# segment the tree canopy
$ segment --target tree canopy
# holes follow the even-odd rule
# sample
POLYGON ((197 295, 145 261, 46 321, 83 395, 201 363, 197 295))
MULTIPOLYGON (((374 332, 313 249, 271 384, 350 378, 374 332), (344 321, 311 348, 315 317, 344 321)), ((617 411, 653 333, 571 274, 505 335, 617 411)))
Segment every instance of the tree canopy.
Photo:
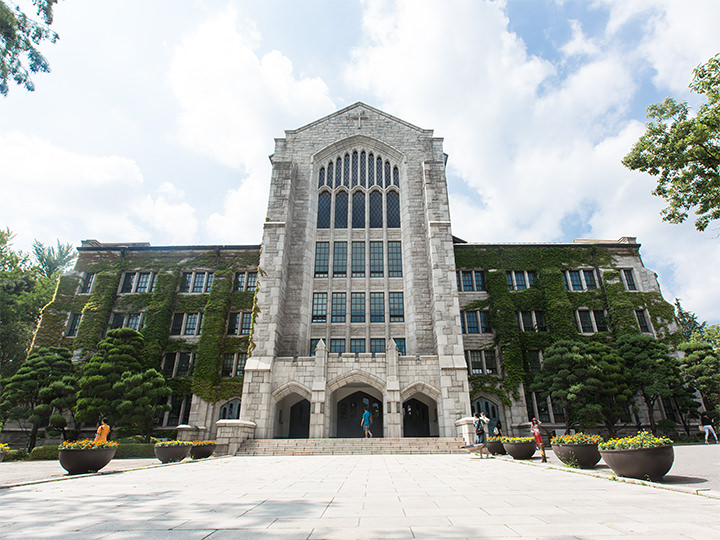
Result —
POLYGON ((707 101, 699 107, 696 114, 692 115, 687 102, 679 102, 670 97, 648 107, 646 131, 623 160, 623 164, 630 169, 646 172, 659 178, 653 194, 665 199, 669 205, 662 211, 662 219, 671 223, 683 223, 691 211, 696 215, 695 226, 698 231, 704 231, 710 222, 720 218, 720 53, 694 69, 694 76, 689 88, 694 92, 705 97, 707 101))
POLYGON ((58 0, 31 0, 36 8, 36 14, 41 20, 35 20, 22 11, 18 5, 6 0, 0 0, 0 94, 6 96, 9 90, 8 82, 11 78, 17 84, 23 86, 29 91, 34 91, 35 85, 29 74, 50 71, 49 64, 38 48, 41 43, 46 40, 54 43, 59 37, 57 33, 50 29, 53 19, 53 9, 58 0))

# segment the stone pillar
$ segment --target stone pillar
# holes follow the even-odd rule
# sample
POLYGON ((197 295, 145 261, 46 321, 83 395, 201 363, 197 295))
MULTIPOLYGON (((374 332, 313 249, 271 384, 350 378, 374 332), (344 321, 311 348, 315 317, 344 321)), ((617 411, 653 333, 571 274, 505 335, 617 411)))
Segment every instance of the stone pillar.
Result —
POLYGON ((312 389, 309 438, 321 438, 329 436, 324 431, 324 424, 327 382, 326 384, 327 348, 323 340, 320 340, 315 349, 315 362, 312 389))
POLYGON ((204 434, 208 429, 204 426, 193 426, 185 424, 177 425, 177 440, 185 441, 204 440, 205 438, 204 434))
POLYGON ((254 438, 254 432, 257 425, 253 422, 238 420, 220 420, 216 422, 216 428, 217 434, 216 438, 218 446, 216 451, 217 455, 235 455, 241 444, 247 439, 254 438))
POLYGON ((402 412, 400 392, 400 387, 398 375, 398 359, 399 353, 395 341, 390 339, 386 349, 387 375, 384 418, 385 436, 392 438, 398 438, 402 437, 402 412))
POLYGON ((456 421, 455 425, 458 431, 458 435, 463 439, 466 445, 473 445, 475 440, 475 434, 474 419, 471 417, 463 417, 456 421))

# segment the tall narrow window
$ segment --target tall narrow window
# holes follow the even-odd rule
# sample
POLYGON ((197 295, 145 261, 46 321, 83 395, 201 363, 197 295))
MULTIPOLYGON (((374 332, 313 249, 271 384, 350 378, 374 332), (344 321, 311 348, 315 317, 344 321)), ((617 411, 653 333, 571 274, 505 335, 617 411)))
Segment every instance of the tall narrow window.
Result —
POLYGON ((482 351, 476 350, 469 350, 468 353, 468 358, 470 366, 470 371, 472 375, 480 375, 484 373, 482 355, 482 351))
POLYGON ((376 159, 376 185, 383 187, 382 164, 382 158, 378 156, 376 159))
POLYGON ((583 274, 585 279, 586 288, 589 290, 597 289, 597 284, 596 282, 594 270, 583 270, 583 274))
POLYGON ((248 335, 251 333, 252 325, 252 314, 248 312, 244 312, 246 313, 242 313, 240 332, 241 335, 248 335))
POLYGON ((86 294, 91 292, 95 276, 95 273, 85 273, 80 288, 78 292, 81 294, 86 294))
POLYGON ((235 376, 243 376, 247 359, 247 353, 243 352, 239 352, 237 355, 237 362, 235 370, 235 376))
POLYGON ((233 353, 225 353, 223 360, 223 364, 221 370, 221 377, 228 377, 232 376, 235 356, 233 353))
POLYGON ((498 374, 497 366, 497 362, 495 352, 496 351, 489 349, 483 351, 484 355, 485 365, 485 370, 487 374, 498 374))
POLYGON ((514 273, 515 281, 515 285, 517 290, 523 290, 527 289, 526 284, 524 272, 520 271, 515 271, 514 273))
POLYGON ((361 191, 358 191, 353 194, 352 201, 352 228, 365 228, 365 193, 361 191))
POLYGON ((67 328, 65 334, 66 336, 71 337, 76 336, 82 315, 81 313, 71 313, 69 317, 67 328))
POLYGON ((245 290, 245 280, 246 276, 245 272, 238 272, 235 275, 234 291, 241 291, 245 290))
POLYGON ((205 272, 199 272, 195 274, 193 283, 192 292, 195 293, 202 293, 204 289, 205 277, 205 272))
POLYGON ((355 241, 352 244, 352 277, 365 277, 365 242, 355 241))
POLYGON ((362 187, 366 187, 366 154, 363 150, 360 155, 360 182, 359 182, 362 187))
POLYGON ((478 316, 477 312, 473 311, 469 311, 465 313, 466 317, 467 325, 467 333, 479 333, 478 316))
POLYGON ((334 242, 333 259, 333 277, 347 277, 347 242, 334 242))
POLYGON ((318 205, 317 228, 322 229, 326 229, 330 227, 331 198, 331 194, 326 191, 318 194, 318 205))
POLYGON ((163 372, 166 377, 172 377, 174 373, 175 364, 176 358, 176 353, 166 353, 165 356, 163 366, 163 372))
POLYGON ((124 315, 121 313, 113 313, 111 320, 110 328, 115 329, 122 328, 124 323, 124 315))
POLYGON ((580 275, 580 271, 571 270, 567 273, 569 274, 571 287, 573 291, 582 290, 583 287, 580 275))
POLYGON ((184 313, 174 313, 173 318, 171 326, 170 335, 180 335, 182 330, 182 326, 184 318, 184 313))
POLYGON ((344 159, 344 166, 343 185, 349 188, 350 184, 350 158, 349 154, 345 154, 344 159))
POLYGON ((239 330, 241 313, 230 313, 228 320, 228 332, 227 330, 228 335, 237 335, 239 330))
POLYGON ((125 273, 121 288, 120 293, 128 293, 132 292, 135 278, 135 272, 129 272, 125 273))
POLYGON ((375 242, 370 242, 370 277, 382 277, 384 274, 383 251, 383 242, 373 241, 375 242))
POLYGON ((632 269, 624 269, 623 274, 625 279, 626 289, 629 291, 633 291, 637 290, 637 289, 633 275, 632 269))
POLYGON ((399 171, 398 167, 394 167, 393 170, 393 185, 399 187, 399 171))
POLYGON ((384 169, 385 175, 385 180, 384 185, 386 188, 391 186, 391 167, 389 161, 387 161, 386 160, 384 169))
POLYGON ((335 221, 334 226, 338 229, 347 229, 348 213, 348 195, 345 191, 341 191, 336 193, 335 202, 335 221))
POLYGON ((370 322, 384 322, 385 319, 384 314, 384 293, 380 292, 381 293, 370 293, 370 322))
POLYGON ((533 271, 527 271, 528 288, 529 287, 534 287, 536 279, 536 273, 533 271))
POLYGON ((389 292, 389 310, 390 322, 404 322, 404 315, 403 292, 389 292))
POLYGON ((331 322, 338 323, 344 323, 346 320, 346 293, 342 292, 343 293, 332 293, 332 303, 331 322))
POLYGON ((328 277, 329 253, 329 242, 316 242, 315 267, 314 277, 319 278, 323 278, 328 277))
POLYGON ((590 311, 586 310, 578 310, 578 315, 580 323, 580 328, 582 333, 593 333, 594 329, 590 315, 590 311))
POLYGON ((485 291, 486 289, 484 276, 484 272, 480 270, 474 271, 475 281, 475 291, 485 291))
POLYGON ((321 339, 318 338, 314 338, 310 340, 310 354, 311 356, 315 356, 316 352, 316 348, 321 339))
POLYGON ((402 277, 402 256, 401 241, 388 241, 388 273, 389 277, 402 277))
POLYGON ((198 313, 189 313, 186 317, 184 330, 183 335, 195 335, 199 333, 199 320, 200 318, 198 313))
POLYGON ((335 170, 335 182, 334 187, 336 188, 341 186, 342 184, 342 161, 340 157, 338 157, 336 161, 335 170))
POLYGON ((489 333, 492 331, 489 324, 489 315, 487 311, 479 311, 480 321, 480 328, 482 333, 489 333))
POLYGON ((597 329, 600 332, 606 332, 609 330, 607 324, 607 320, 605 314, 603 310, 594 310, 593 312, 597 329))
POLYGON ((333 187, 334 173, 334 165, 332 161, 331 160, 328 164, 327 169, 327 180, 326 185, 331 188, 333 187))
POLYGON ((358 152, 354 151, 352 155, 352 168, 351 172, 352 184, 350 184, 354 187, 358 185, 358 152))
POLYGON ((150 287, 150 283, 151 273, 147 272, 139 273, 136 288, 136 292, 141 293, 145 293, 149 291, 150 287))
POLYGON ((456 271, 456 281, 457 289, 458 291, 462 291, 461 273, 460 271, 456 271))
POLYGON ((372 187, 375 183, 374 156, 372 153, 369 153, 368 158, 368 179, 367 186, 368 188, 372 187))
POLYGON ((405 338, 394 338, 398 351, 399 356, 405 356, 406 354, 406 342, 405 338))
POLYGON ((638 322, 639 327, 641 332, 646 333, 650 333, 651 331, 650 325, 647 318, 645 310, 641 309, 635 311, 638 322))
POLYGON ((462 291, 473 291, 473 280, 472 271, 462 271, 462 291))
POLYGON ((351 322, 365 322, 365 292, 352 292, 351 295, 351 322))
POLYGON ((326 322, 327 318, 327 293, 314 293, 313 295, 312 318, 312 322, 317 323, 321 323, 326 322))
POLYGON ((319 172, 318 188, 319 188, 325 185, 325 168, 323 167, 322 166, 319 172))
POLYGON ((178 357, 177 369, 174 376, 179 377, 187 376, 190 372, 191 360, 191 353, 185 352, 180 352, 178 357))
POLYGON ((400 226, 399 194, 395 191, 391 191, 386 194, 387 212, 387 228, 399 228, 400 226))
POLYGON ((141 317, 140 313, 130 313, 127 318, 127 322, 125 326, 132 329, 136 331, 140 329, 140 323, 141 317))
POLYGON ((254 291, 256 287, 257 277, 257 272, 248 272, 247 277, 247 283, 246 290, 249 291, 254 291))
POLYGON ((378 191, 372 191, 369 196, 369 228, 382 228, 383 226, 382 194, 378 191))

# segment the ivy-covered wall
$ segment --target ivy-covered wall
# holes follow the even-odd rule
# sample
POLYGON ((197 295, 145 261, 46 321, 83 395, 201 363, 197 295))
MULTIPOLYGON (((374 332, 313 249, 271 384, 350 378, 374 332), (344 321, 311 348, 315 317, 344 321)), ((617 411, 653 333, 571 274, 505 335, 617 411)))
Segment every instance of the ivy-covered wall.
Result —
POLYGON ((498 395, 504 403, 510 396, 518 398, 520 382, 530 382, 532 375, 527 364, 527 351, 531 349, 542 350, 559 339, 594 340, 611 343, 621 335, 640 332, 635 315, 635 309, 646 309, 659 338, 671 345, 677 343, 681 336, 676 329, 673 306, 664 300, 659 290, 649 292, 627 291, 622 282, 617 266, 627 267, 628 261, 633 261, 633 267, 644 270, 636 245, 581 244, 560 246, 544 245, 493 246, 489 245, 455 244, 455 255, 457 270, 483 270, 485 274, 487 297, 463 302, 470 295, 460 294, 461 307, 463 311, 488 309, 490 327, 495 333, 495 342, 500 352, 500 361, 504 376, 501 380, 491 375, 470 375, 471 394, 482 392, 498 395), (585 336, 578 331, 574 313, 579 308, 606 311, 609 331, 585 336), (563 282, 562 270, 595 268, 598 289, 581 291, 567 291, 563 282), (547 332, 521 332, 518 326, 515 312, 539 310, 544 313, 547 332), (534 271, 536 278, 534 286, 525 290, 508 290, 506 271, 534 271))
POLYGON ((252 311, 254 291, 234 291, 235 272, 257 271, 259 260, 259 246, 239 247, 161 248, 101 247, 82 248, 73 273, 64 276, 60 279, 53 299, 44 310, 33 344, 34 348, 59 345, 75 350, 81 359, 89 358, 109 327, 112 312, 128 313, 143 312, 143 327, 141 331, 145 340, 145 361, 149 367, 160 368, 164 353, 184 351, 195 352, 193 371, 189 377, 176 378, 169 382, 175 394, 185 395, 192 392, 211 402, 242 394, 242 377, 220 377, 224 353, 248 350, 249 336, 227 336, 228 317, 230 312, 252 311), (174 312, 199 312, 203 314, 201 337, 168 337, 174 312), (182 294, 178 292, 182 273, 191 271, 214 272, 213 284, 209 292, 204 294, 182 294), (123 272, 156 272, 153 292, 118 294, 123 272), (64 336, 70 312, 83 314, 75 338, 64 336), (84 273, 95 273, 91 294, 77 294, 84 273))

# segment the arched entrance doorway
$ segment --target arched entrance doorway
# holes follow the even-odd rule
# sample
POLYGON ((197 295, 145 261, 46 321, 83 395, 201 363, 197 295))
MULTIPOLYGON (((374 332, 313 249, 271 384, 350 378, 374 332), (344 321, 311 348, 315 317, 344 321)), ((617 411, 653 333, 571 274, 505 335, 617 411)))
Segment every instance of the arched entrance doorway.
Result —
POLYGON ((429 407, 424 403, 414 398, 403 402, 403 435, 406 437, 430 437, 430 426, 429 407))
POLYGON ((497 405, 493 402, 485 398, 480 397, 472 401, 471 406, 473 413, 477 413, 484 412, 485 414, 490 420, 488 427, 488 434, 492 435, 500 417, 499 416, 499 410, 497 405))
POLYGON ((305 438, 309 438, 310 412, 310 403, 307 399, 303 399, 290 407, 289 430, 288 438, 294 439, 305 438))
POLYGON ((337 408, 337 425, 336 436, 339 438, 359 438, 365 436, 360 421, 365 407, 367 407, 372 416, 372 422, 371 431, 374 437, 383 437, 383 417, 382 402, 374 397, 362 391, 358 391, 338 401, 337 408))

